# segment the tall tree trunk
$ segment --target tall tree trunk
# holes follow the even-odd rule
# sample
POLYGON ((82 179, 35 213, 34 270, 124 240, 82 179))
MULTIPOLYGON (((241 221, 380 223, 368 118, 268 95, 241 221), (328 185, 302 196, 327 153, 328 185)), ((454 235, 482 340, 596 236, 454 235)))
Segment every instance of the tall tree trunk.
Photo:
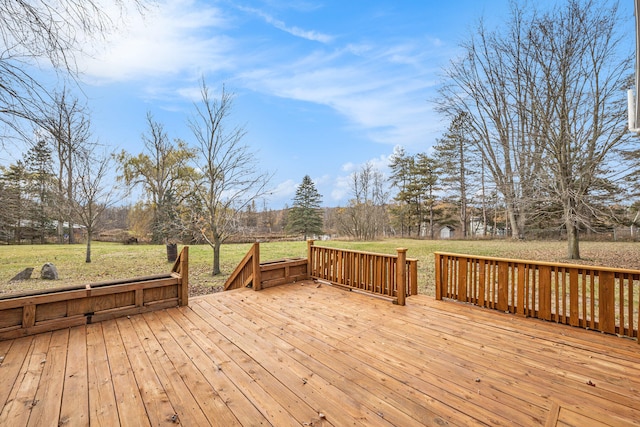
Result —
POLYGON ((565 202, 564 214, 565 218, 565 225, 567 232, 567 255, 568 259, 580 259, 579 242, 579 230, 576 216, 575 201, 569 197, 565 202))
POLYGON ((467 208, 466 185, 466 168, 464 150, 465 146, 463 139, 459 143, 459 149, 460 167, 459 171, 460 179, 460 203, 461 201, 460 219, 462 230, 462 237, 466 239, 468 236, 468 231, 467 208))
POLYGON ((91 263, 91 232, 89 228, 87 231, 87 238, 86 255, 85 262, 87 263, 91 263))
POLYGON ((577 225, 572 221, 567 221, 566 228, 567 226, 567 240, 568 246, 567 257, 570 259, 580 259, 579 240, 579 231, 577 225))
POLYGON ((508 221, 505 221, 505 228, 507 228, 507 222, 511 227, 511 235, 512 239, 520 239, 523 234, 520 226, 521 218, 518 218, 514 210, 513 203, 507 202, 507 211, 508 221))
POLYGON ((215 276, 221 274, 220 265, 220 255, 221 241, 219 236, 214 232, 213 244, 214 242, 213 249, 213 259, 212 272, 212 276, 215 276))
MULTIPOLYGON (((73 189, 72 156, 72 149, 70 145, 69 147, 68 161, 67 168, 68 173, 67 180, 67 199, 69 202, 73 200, 73 189)), ((68 208, 69 238, 69 244, 75 243, 74 229, 73 227, 74 223, 71 208, 68 208)))
POLYGON ((481 174, 482 204, 483 226, 483 236, 487 236, 487 229, 488 225, 487 214, 486 191, 485 180, 484 159, 482 159, 481 174))

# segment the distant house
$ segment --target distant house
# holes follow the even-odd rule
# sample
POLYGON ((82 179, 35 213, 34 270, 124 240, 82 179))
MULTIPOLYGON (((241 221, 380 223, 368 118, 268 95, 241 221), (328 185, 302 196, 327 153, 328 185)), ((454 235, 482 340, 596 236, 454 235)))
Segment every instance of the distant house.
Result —
POLYGON ((452 226, 446 225, 440 229, 440 239, 450 239, 454 237, 454 234, 455 230, 452 226))

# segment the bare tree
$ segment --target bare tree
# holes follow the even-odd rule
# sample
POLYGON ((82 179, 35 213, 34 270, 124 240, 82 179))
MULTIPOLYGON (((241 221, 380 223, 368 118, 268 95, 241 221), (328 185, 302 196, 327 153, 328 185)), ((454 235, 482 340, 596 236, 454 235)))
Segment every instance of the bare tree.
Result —
POLYGON ((188 123, 197 143, 196 148, 198 156, 196 162, 200 175, 193 177, 194 194, 201 208, 199 217, 195 218, 202 236, 213 249, 212 275, 220 274, 220 248, 222 243, 237 231, 234 226, 234 217, 252 202, 265 194, 271 175, 258 171, 256 158, 248 146, 242 144, 242 140, 246 133, 244 127, 231 125, 230 121, 234 96, 223 85, 219 97, 213 97, 203 78, 200 89, 201 99, 199 104, 195 104, 195 113, 188 123))
POLYGON ((142 186, 149 199, 151 209, 153 213, 153 219, 151 225, 154 243, 165 242, 176 235, 179 227, 176 220, 176 206, 182 203, 187 197, 189 192, 187 188, 189 179, 195 173, 192 167, 188 164, 195 156, 194 150, 188 147, 184 141, 176 140, 172 144, 162 124, 154 120, 152 115, 147 113, 148 132, 142 136, 145 151, 135 156, 123 151, 116 156, 122 171, 120 178, 128 187, 142 186))
POLYGON ((467 111, 476 147, 482 154, 484 163, 504 200, 514 237, 522 237, 528 221, 541 215, 553 216, 554 207, 559 207, 559 226, 567 230, 569 258, 579 258, 579 230, 589 228, 592 221, 599 222, 616 198, 616 178, 627 175, 620 152, 628 138, 624 128, 624 98, 623 85, 630 66, 627 54, 622 51, 617 30, 620 19, 616 5, 606 6, 592 0, 571 0, 545 13, 512 4, 512 15, 504 30, 489 32, 480 24, 475 37, 465 44, 466 56, 446 70, 450 80, 442 89, 441 110, 453 117, 467 111))
POLYGON ((384 178, 381 172, 368 162, 350 176, 350 188, 352 197, 349 201, 349 206, 339 210, 338 220, 340 232, 359 240, 373 240, 383 234, 388 224, 387 211, 388 193, 384 187, 384 178))
MULTIPOLYGON (((85 263, 91 263, 91 242, 99 222, 99 218, 104 211, 122 199, 122 193, 111 181, 107 181, 108 175, 112 169, 112 157, 106 153, 98 154, 93 151, 79 157, 78 166, 78 173, 74 178, 73 195, 70 205, 78 219, 85 228, 87 236, 85 263)), ((73 234, 72 229, 69 234, 73 234)))
POLYGON ((531 81, 527 75, 537 68, 532 53, 525 43, 529 29, 522 10, 513 4, 512 17, 507 24, 505 33, 493 32, 486 29, 483 23, 479 24, 476 35, 462 45, 465 52, 461 59, 453 62, 445 72, 449 80, 440 90, 441 98, 438 108, 453 120, 466 112, 467 122, 473 142, 485 161, 485 165, 504 198, 511 227, 514 238, 523 238, 528 213, 534 202, 529 194, 531 188, 527 185, 540 170, 541 150, 537 134, 532 128, 529 99, 531 81))
POLYGON ((77 75, 76 58, 91 41, 106 37, 116 26, 115 15, 109 13, 109 6, 114 4, 121 17, 131 5, 142 13, 150 2, 146 0, 137 0, 127 3, 122 0, 101 1, 95 0, 38 0, 30 1, 0 0, 0 122, 21 134, 21 120, 38 121, 40 117, 38 111, 47 98, 46 91, 36 77, 29 73, 28 67, 42 60, 46 60, 56 69, 73 76, 77 75))
POLYGON ((568 240, 567 258, 580 259, 579 230, 590 227, 593 218, 600 221, 610 213, 597 204, 597 198, 606 198, 611 205, 619 192, 615 180, 621 165, 615 165, 622 159, 616 150, 624 147, 630 136, 624 126, 626 115, 623 85, 631 64, 627 55, 621 55, 619 47, 621 38, 616 32, 620 20, 616 6, 607 8, 596 2, 571 0, 563 7, 559 7, 535 20, 530 40, 538 72, 530 76, 533 81, 531 97, 532 113, 536 118, 540 135, 544 137, 544 159, 548 176, 547 182, 552 197, 562 208, 562 217, 568 240))
MULTIPOLYGON (((53 149, 52 153, 56 163, 55 172, 57 179, 57 199, 56 204, 59 215, 58 222, 58 237, 61 244, 63 241, 63 223, 68 221, 71 232, 74 219, 70 203, 74 196, 74 186, 76 182, 76 162, 79 158, 86 157, 88 151, 92 150, 90 122, 87 108, 65 88, 62 92, 55 94, 53 101, 43 106, 43 114, 40 124, 46 138, 53 149)), ((69 244, 74 243, 74 234, 69 232, 69 244)))

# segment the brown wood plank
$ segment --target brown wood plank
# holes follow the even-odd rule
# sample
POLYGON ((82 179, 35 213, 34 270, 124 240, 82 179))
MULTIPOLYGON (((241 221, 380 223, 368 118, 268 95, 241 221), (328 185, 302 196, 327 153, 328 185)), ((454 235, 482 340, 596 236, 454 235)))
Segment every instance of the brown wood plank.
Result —
POLYGON ((51 337, 51 333, 37 335, 32 342, 17 379, 5 405, 0 414, 0 425, 5 426, 22 426, 27 424, 32 408, 39 403, 35 399, 39 382, 41 378, 45 363, 51 337))
POLYGON ((133 316, 131 319, 134 329, 138 335, 140 341, 151 362, 151 364, 167 395, 175 411, 174 417, 176 421, 184 425, 205 426, 210 424, 207 418, 190 392, 188 385, 186 385, 170 359, 158 341, 151 328, 142 316, 133 316))
POLYGON ((106 426, 111 426, 118 425, 119 421, 118 410, 116 401, 109 363, 106 351, 106 346, 101 323, 87 325, 87 347, 88 373, 87 377, 88 383, 89 405, 89 421, 91 425, 106 426))
POLYGON ((538 317, 544 320, 551 320, 551 268, 548 266, 539 266, 539 295, 538 307, 539 313, 538 317))
POLYGON ((128 358, 118 327, 115 321, 106 321, 102 323, 102 328, 109 365, 111 370, 110 374, 112 379, 119 420, 121 425, 132 424, 132 420, 137 420, 136 424, 142 426, 148 426, 150 425, 140 393, 139 388, 133 373, 133 369, 128 358))
POLYGON ((241 426, 237 419, 214 388, 209 384, 203 374, 194 365, 192 361, 182 348, 181 346, 168 331, 166 326, 162 324, 158 316, 153 313, 148 313, 143 315, 161 345, 174 366, 180 366, 178 372, 184 383, 189 385, 190 392, 211 425, 217 424, 227 426, 241 426))
MULTIPOLYGON (((325 366, 336 370, 337 377, 336 382, 340 382, 344 390, 352 392, 354 388, 350 382, 354 382, 370 391, 382 389, 380 395, 393 406, 392 413, 397 408, 414 418, 414 421, 403 420, 399 425, 405 425, 417 421, 424 425, 443 425, 453 420, 453 416, 446 417, 438 414, 455 413, 456 411, 432 399, 424 398, 413 390, 403 381, 397 380, 383 370, 376 369, 372 361, 378 357, 367 358, 365 353, 355 353, 351 347, 347 352, 327 343, 323 340, 314 336, 315 329, 306 325, 304 321, 290 325, 290 317, 279 313, 274 310, 260 310, 246 303, 243 308, 250 314, 252 319, 260 319, 260 323, 269 325, 269 330, 286 342, 324 364, 325 366), (363 363, 355 364, 351 363, 356 355, 358 360, 363 363), (289 327, 281 327, 284 323, 289 327)), ((378 405, 386 406, 386 402, 379 402, 374 396, 362 398, 363 405, 374 402, 378 405)), ((237 305, 229 301, 224 305, 228 305, 231 312, 237 310, 237 305)), ((392 420, 385 410, 380 410, 387 420, 392 420)), ((458 418, 462 415, 457 413, 458 418)))
POLYGON ((88 425, 89 421, 89 403, 88 380, 87 345, 87 332, 85 326, 71 328, 69 332, 69 341, 66 355, 67 359, 60 414, 60 425, 68 425, 77 426, 88 425))
MULTIPOLYGON (((605 390, 598 390, 603 386, 607 387, 606 381, 607 371, 603 372, 602 376, 603 382, 599 385, 597 389, 586 385, 588 379, 584 375, 584 368, 585 364, 579 363, 574 365, 573 370, 576 374, 576 378, 571 389, 557 390, 560 395, 566 394, 570 395, 581 394, 586 398, 589 398, 583 393, 596 394, 604 396, 610 394, 605 390)), ((537 363, 537 368, 541 377, 536 383, 545 384, 544 374, 547 369, 555 363, 555 358, 549 358, 549 360, 541 363, 537 363)), ((602 403, 602 407, 609 405, 617 406, 616 400, 618 400, 624 405, 631 405, 632 400, 627 396, 626 399, 622 394, 617 397, 610 397, 611 403, 602 403)), ((502 355, 505 343, 503 333, 496 334, 495 354, 502 355)), ((501 358, 493 360, 487 360, 486 366, 482 368, 488 370, 488 372, 495 371, 495 366, 500 366, 502 370, 504 363, 501 358)), ((478 350, 461 348, 456 354, 474 354, 484 346, 484 343, 477 344, 478 350)), ((563 386, 566 380, 562 379, 564 367, 560 367, 557 371, 557 376, 551 376, 551 378, 558 378, 557 383, 563 386)), ((423 346, 435 339, 435 342, 443 342, 436 337, 424 340, 421 345, 423 346)), ((465 310, 464 306, 452 305, 458 310, 465 313, 469 313, 469 310, 465 310)), ((476 325, 476 320, 469 319, 467 314, 464 319, 472 325, 476 325)), ((543 394, 547 393, 544 385, 538 388, 538 393, 543 394)), ((516 345, 512 351, 520 354, 523 350, 516 345)), ((517 375, 510 379, 506 378, 506 380, 512 382, 521 378, 517 375)), ((443 349, 439 349, 432 357, 437 358, 443 349)), ((620 380, 627 380, 623 377, 628 376, 630 371, 627 368, 626 375, 621 376, 620 380)), ((468 362, 460 362, 463 363, 474 363, 473 355, 468 362)), ((416 355, 408 357, 408 360, 416 360, 416 355)), ((394 331, 401 330, 405 327, 395 327, 394 331)), ((461 341, 465 343, 473 343, 473 341, 465 340, 461 341)), ((536 354, 533 358, 534 362, 539 356, 535 353, 532 354, 536 354)), ((468 331, 471 335, 475 336, 476 332, 468 331)), ((522 362, 516 362, 516 369, 522 362)), ((540 321, 532 320, 536 324, 540 324, 540 321)), ((494 318, 497 316, 492 316, 488 313, 490 318, 494 318)), ((435 322, 440 325, 443 322, 435 322)), ((624 389, 620 389, 621 394, 624 389)), ((421 318, 420 322, 425 321, 421 318)))
POLYGON ((569 284, 570 306, 570 319, 569 324, 572 326, 579 326, 579 284, 579 269, 573 268, 569 270, 569 284))
MULTIPOLYGON (((392 335, 379 336, 380 331, 387 328, 381 327, 367 332, 341 333, 335 330, 337 343, 349 342, 347 351, 354 357, 358 353, 358 359, 383 371, 392 371, 393 375, 412 388, 428 395, 431 400, 436 399, 456 407, 472 406, 473 409, 468 408, 464 411, 480 419, 490 419, 493 425, 508 424, 510 420, 520 420, 523 407, 522 401, 518 403, 516 411, 510 417, 504 418, 499 415, 506 411, 503 402, 499 412, 494 414, 486 409, 487 402, 483 401, 483 397, 468 393, 469 388, 468 384, 473 382, 474 377, 466 380, 466 384, 457 387, 451 383, 461 376, 460 372, 435 371, 431 373, 427 372, 444 352, 440 351, 429 357, 425 354, 425 358, 431 361, 427 367, 420 363, 421 358, 413 354, 409 354, 393 346, 394 339, 392 335), (370 349, 370 343, 379 343, 381 340, 389 344, 389 350, 370 349), (416 361, 416 368, 420 370, 421 374, 416 374, 416 369, 410 369, 406 376, 404 372, 407 368, 407 361, 416 361), (473 404, 477 400, 481 400, 481 404, 473 404), (438 380, 433 375, 443 377, 438 380)), ((303 313, 293 313, 292 316, 304 319, 310 318, 303 313)), ((345 298, 341 303, 348 307, 350 301, 345 298)), ((330 324, 339 324, 339 320, 333 317, 330 324)), ((521 419, 530 424, 533 420, 529 417, 521 419)), ((314 324, 309 324, 312 330, 320 329, 314 324)), ((372 322, 375 318, 372 311, 372 322)), ((387 323, 392 319, 386 319, 387 323)), ((296 325, 294 329, 301 327, 296 325)), ((306 325, 310 322, 305 320, 306 325)))
MULTIPOLYGON (((257 333, 258 328, 265 339, 272 343, 274 349, 278 349, 309 370, 314 374, 302 380, 307 386, 321 377, 339 390, 348 394, 385 420, 390 422, 394 425, 411 426, 420 426, 425 424, 386 401, 390 397, 385 394, 385 399, 371 394, 370 390, 380 388, 378 381, 356 374, 350 369, 340 370, 333 357, 322 358, 322 354, 306 344, 293 345, 282 338, 279 328, 274 329, 266 329, 241 316, 232 313, 228 314, 238 326, 249 331, 253 330, 257 333)), ((267 317, 260 319, 268 322, 267 317)), ((219 301, 210 301, 214 304, 219 301)), ((257 313, 250 313, 254 315, 260 315, 257 313)))
POLYGON ((5 310, 18 307, 22 307, 26 305, 31 305, 44 304, 53 302, 69 300, 79 298, 83 298, 87 295, 87 290, 81 289, 83 290, 66 291, 41 295, 37 295, 12 298, 0 301, 0 310, 4 311, 5 310))
POLYGON ((458 257, 458 274, 456 288, 457 286, 457 297, 458 301, 466 302, 468 301, 467 282, 467 267, 468 265, 466 257, 458 257))
MULTIPOLYGON (((113 424, 188 425, 222 425, 216 414, 223 413, 241 425, 299 426, 388 425, 543 425, 556 414, 556 425, 636 425, 640 417, 638 402, 640 359, 637 342, 586 330, 422 296, 411 296, 403 307, 353 292, 340 292, 330 286, 306 281, 256 292, 246 289, 193 298, 189 307, 174 308, 110 322, 0 342, 0 425, 54 424, 81 425, 107 423, 107 415, 95 415, 96 384, 105 390, 106 407, 112 402, 113 424)), ((395 273, 374 257, 363 257, 362 277, 385 277, 395 273)), ((496 264, 487 265, 487 288, 491 288, 500 274, 496 264)), ((571 291, 572 279, 558 272, 558 292, 571 291)), ((468 292, 480 301, 480 283, 468 292)), ((362 287, 388 289, 380 283, 363 283, 362 287)), ((499 288, 487 289, 487 297, 499 297, 499 288)), ((472 278, 479 281, 481 270, 470 270, 472 278)), ((507 274, 520 281, 520 271, 512 270, 507 274)), ((533 274, 525 273, 525 282, 538 280, 533 274)), ((516 297, 510 289, 507 302, 514 304, 516 297)), ((449 284, 458 282, 459 276, 453 273, 449 284)), ((585 281, 585 289, 600 289, 585 281)), ((341 272, 325 270, 335 278, 341 272)))
POLYGON ((0 331, 4 329, 19 326, 22 324, 22 314, 23 312, 22 307, 6 308, 0 314, 0 331))
MULTIPOLYGON (((197 344, 191 335, 190 331, 177 323, 172 316, 161 316, 161 321, 188 359, 192 361, 194 367, 204 378, 211 388, 210 394, 220 399, 225 406, 224 410, 230 411, 234 416, 228 424, 222 416, 215 416, 217 421, 229 425, 237 421, 241 425, 268 425, 269 423, 264 415, 257 409, 227 377, 218 364, 212 361, 197 344)), ((212 397, 204 395, 207 401, 212 397)), ((170 310, 175 313, 178 310, 170 310)))
POLYGON ((40 304, 37 306, 37 310, 35 318, 35 323, 40 322, 52 319, 59 318, 67 316, 67 301, 53 302, 55 303, 40 304))
POLYGON ((497 291, 497 309, 504 312, 508 311, 508 305, 509 283, 508 277, 509 269, 509 263, 505 261, 499 261, 497 264, 498 268, 497 291))
POLYGON ((526 314, 525 309, 525 287, 525 281, 527 265, 523 263, 518 263, 517 266, 518 275, 517 276, 517 291, 516 289, 517 297, 517 314, 523 316, 526 314))
MULTIPOLYGON (((577 405, 587 400, 591 400, 591 405, 605 411, 609 410, 616 411, 630 419, 638 418, 640 415, 637 410, 631 410, 634 400, 623 387, 614 386, 616 380, 622 383, 627 382, 623 375, 617 379, 609 376, 607 370, 595 375, 592 368, 590 374, 585 375, 586 362, 556 367, 553 363, 554 358, 550 357, 546 360, 538 361, 534 353, 528 358, 522 358, 508 364, 504 362, 505 353, 494 344, 490 347, 494 356, 483 359, 481 365, 485 375, 502 376, 508 381, 515 381, 521 384, 517 387, 527 387, 536 395, 545 395, 551 393, 558 396, 562 396, 566 403, 577 405), (522 369, 526 369, 528 373, 535 372, 536 382, 521 383, 522 369), (498 372, 492 367, 499 363, 502 370, 498 372), (590 386, 586 383, 592 380, 597 386, 590 386), (547 370, 549 366, 553 366, 553 370, 549 373, 547 370), (617 393, 612 389, 618 388, 617 393)), ((474 352, 464 345, 455 351, 456 355, 474 352)), ((513 349, 510 351, 523 353, 522 349, 513 349)), ((510 355, 509 360, 514 359, 510 355)), ((637 387, 630 384, 629 387, 637 387)))
MULTIPOLYGON (((270 421, 275 426, 298 426, 306 422, 310 422, 317 414, 308 404, 301 400, 258 363, 248 358, 244 352, 211 327, 197 314, 192 310, 184 310, 180 312, 195 327, 192 331, 197 341, 205 352, 234 383, 243 393, 270 421)), ((177 315, 176 311, 172 311, 172 315, 177 315)))
POLYGON ((66 364, 66 350, 68 346, 69 330, 61 330, 53 332, 46 358, 42 375, 34 401, 28 423, 29 426, 42 426, 54 423, 57 423, 60 412, 61 402, 66 364))
MULTIPOLYGON (((271 357, 262 357, 263 350, 254 338, 248 338, 242 333, 236 330, 239 327, 224 316, 219 318, 209 318, 210 323, 228 339, 241 345, 243 349, 248 355, 257 360, 268 370, 276 375, 280 381, 305 401, 315 402, 322 411, 329 414, 327 420, 337 425, 350 425, 354 424, 375 425, 388 425, 384 420, 338 389, 319 376, 314 375, 302 365, 295 361, 287 354, 277 349, 270 349, 271 357)), ((199 301, 199 305, 209 305, 204 301, 199 301)))
POLYGON ((478 300, 477 304, 482 307, 486 307, 486 283, 487 279, 486 272, 486 262, 481 262, 479 266, 478 279, 478 300))
POLYGON ((36 313, 36 305, 31 304, 23 306, 22 321, 22 327, 27 328, 31 327, 35 325, 36 313))
POLYGON ((2 352, 0 352, 2 359, 0 363, 0 407, 6 404, 8 397, 14 386, 20 371, 25 361, 32 343, 33 337, 26 337, 9 341, 0 341, 2 348, 2 352))
POLYGON ((615 316, 616 312, 615 307, 615 276, 613 272, 600 272, 598 283, 598 309, 599 329, 605 332, 613 334, 616 333, 615 324, 616 323, 615 316))
POLYGON ((116 320, 122 341, 126 351, 129 362, 139 388, 140 396, 144 404, 147 416, 150 424, 155 426, 160 425, 175 425, 173 418, 176 412, 172 406, 161 382, 153 369, 152 364, 148 356, 144 350, 130 320, 125 318, 120 318, 116 320))

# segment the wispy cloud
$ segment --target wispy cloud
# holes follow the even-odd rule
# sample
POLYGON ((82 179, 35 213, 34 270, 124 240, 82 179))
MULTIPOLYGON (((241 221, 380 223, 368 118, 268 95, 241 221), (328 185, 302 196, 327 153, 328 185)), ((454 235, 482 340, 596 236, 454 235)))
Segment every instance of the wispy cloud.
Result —
POLYGON ((254 90, 282 97, 327 105, 347 117, 352 124, 369 138, 379 142, 388 144, 417 145, 434 141, 425 141, 425 137, 433 136, 442 125, 426 119, 434 114, 428 100, 436 83, 434 79, 435 66, 431 68, 423 63, 419 67, 398 59, 398 51, 403 51, 406 57, 410 56, 411 49, 419 53, 415 47, 407 46, 395 48, 384 53, 360 50, 358 56, 351 54, 352 48, 332 52, 315 51, 299 59, 294 63, 283 65, 273 64, 268 68, 260 68, 245 72, 241 76, 243 83, 254 90))
POLYGON ((273 17, 273 16, 258 9, 245 7, 239 7, 240 10, 259 16, 267 23, 280 30, 290 34, 296 37, 299 37, 308 40, 323 43, 330 43, 334 38, 333 36, 312 30, 307 30, 294 26, 289 26, 283 21, 273 17))

